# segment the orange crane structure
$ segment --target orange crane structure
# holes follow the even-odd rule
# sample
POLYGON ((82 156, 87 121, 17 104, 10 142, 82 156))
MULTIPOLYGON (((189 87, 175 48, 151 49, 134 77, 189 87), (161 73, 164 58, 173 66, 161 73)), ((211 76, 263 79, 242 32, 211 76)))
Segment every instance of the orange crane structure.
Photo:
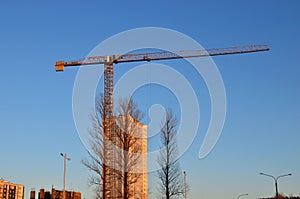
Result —
MULTIPOLYGON (((107 122, 114 118, 113 109, 113 100, 114 78, 114 64, 130 62, 148 61, 187 58, 197 57, 214 56, 236 54, 248 53, 264 51, 268 51, 269 49, 268 45, 249 45, 247 46, 241 46, 222 48, 216 48, 200 50, 184 50, 169 52, 170 51, 147 52, 143 53, 131 54, 112 55, 106 56, 93 56, 87 57, 78 61, 57 61, 55 65, 57 72, 64 71, 64 67, 98 64, 104 64, 104 112, 105 118, 102 118, 103 125, 104 127, 111 126, 107 122)), ((103 165, 102 190, 102 198, 105 199, 119 198, 119 196, 116 196, 111 189, 115 189, 116 187, 121 186, 121 182, 116 182, 117 177, 114 173, 113 168, 109 168, 105 165, 103 165)), ((104 151, 104 158, 103 162, 111 161, 115 160, 113 154, 110 150, 109 146, 105 148, 109 151, 104 151)), ((106 134, 109 140, 113 140, 113 129, 108 129, 106 134)))

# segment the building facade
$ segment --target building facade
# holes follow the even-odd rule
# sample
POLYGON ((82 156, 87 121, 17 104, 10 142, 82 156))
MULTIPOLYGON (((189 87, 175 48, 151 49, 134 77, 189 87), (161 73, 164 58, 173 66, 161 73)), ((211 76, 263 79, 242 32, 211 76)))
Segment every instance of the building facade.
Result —
POLYGON ((138 127, 139 133, 139 135, 137 135, 139 138, 136 143, 141 149, 140 153, 140 157, 135 166, 134 171, 137 172, 138 177, 136 182, 134 183, 132 187, 133 195, 132 199, 148 199, 148 181, 147 162, 147 126, 140 123, 135 123, 138 127))
MULTIPOLYGON (((51 192, 49 191, 45 191, 44 189, 40 189, 39 193, 38 194, 38 199, 64 199, 63 197, 63 193, 64 193, 62 190, 57 190, 54 188, 52 188, 51 192)), ((66 195, 65 199, 77 199, 81 199, 81 193, 79 192, 69 191, 65 191, 65 196, 66 195)), ((35 199, 35 190, 31 190, 30 197, 30 199, 35 199)))
POLYGON ((24 199, 24 185, 14 184, 10 182, 8 182, 4 181, 6 180, 0 179, 0 199, 24 199))
POLYGON ((104 139, 103 154, 104 152, 103 169, 103 176, 102 199, 118 199, 125 195, 124 190, 124 185, 125 177, 127 180, 128 191, 127 196, 131 199, 148 199, 148 186, 147 163, 147 126, 136 121, 130 116, 121 116, 112 120, 110 127, 106 132, 104 139), (127 149, 126 147, 124 142, 127 142, 127 149))

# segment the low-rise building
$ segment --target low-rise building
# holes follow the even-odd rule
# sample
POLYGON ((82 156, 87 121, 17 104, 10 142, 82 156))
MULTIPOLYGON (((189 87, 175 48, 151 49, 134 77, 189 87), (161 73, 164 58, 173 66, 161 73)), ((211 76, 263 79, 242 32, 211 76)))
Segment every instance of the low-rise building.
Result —
MULTIPOLYGON (((45 189, 41 188, 38 194, 38 199, 64 199, 63 194, 64 192, 61 190, 56 190, 56 189, 52 187, 51 193, 50 191, 45 191, 45 189)), ((66 189, 65 194, 65 199, 81 199, 81 194, 80 192, 68 191, 66 189)), ((30 199, 35 199, 35 191, 33 190, 31 190, 30 197, 30 199)))
POLYGON ((0 179, 0 199, 24 199, 24 187, 23 185, 15 184, 10 182, 6 182, 4 179, 0 179))

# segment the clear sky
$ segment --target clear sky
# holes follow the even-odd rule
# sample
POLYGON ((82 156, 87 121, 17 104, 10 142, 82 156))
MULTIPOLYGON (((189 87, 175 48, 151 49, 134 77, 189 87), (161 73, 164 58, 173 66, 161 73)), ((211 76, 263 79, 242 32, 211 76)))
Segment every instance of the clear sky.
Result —
MULTIPOLYGON (((82 192, 84 198, 90 198, 92 190, 88 188, 88 178, 90 174, 80 161, 88 155, 77 133, 72 114, 72 92, 78 68, 69 69, 63 73, 57 74, 54 69, 55 61, 63 59, 72 60, 86 56, 95 46, 112 35, 134 28, 149 27, 160 27, 172 29, 184 33, 198 42, 205 48, 222 47, 252 44, 269 44, 271 50, 267 52, 242 55, 222 56, 213 58, 223 78, 227 99, 227 112, 225 124, 220 139, 211 153, 203 159, 198 159, 198 153, 210 120, 210 108, 209 95, 203 81, 190 78, 194 88, 198 88, 197 95, 200 99, 201 119, 199 131, 193 143, 180 160, 182 169, 187 170, 187 180, 190 186, 189 198, 217 199, 221 198, 235 198, 242 193, 249 193, 249 198, 269 197, 275 195, 273 179, 258 175, 260 171, 275 175, 290 173, 294 175, 279 180, 279 193, 300 195, 300 161, 299 157, 300 147, 300 63, 299 59, 300 33, 300 1, 291 1, 161 1, 56 1, 0 1, 0 50, 1 62, 0 85, 0 125, 1 144, 0 178, 25 185, 26 189, 25 198, 29 198, 30 188, 44 188, 50 190, 52 185, 61 190, 63 177, 63 160, 59 153, 64 152, 73 159, 68 164, 67 188, 82 192)), ((169 95, 168 90, 153 86, 150 90, 146 87, 136 94, 136 100, 145 113, 151 104, 161 103, 178 110, 176 102, 165 103, 169 95), (139 100, 143 93, 152 97, 147 101, 139 100)), ((149 198, 155 198, 155 175, 151 174, 149 181, 149 198)), ((193 70, 187 70, 185 76, 193 76, 193 70)), ((183 62, 172 61, 175 67, 183 62)), ((146 113, 145 123, 150 120, 146 113)))

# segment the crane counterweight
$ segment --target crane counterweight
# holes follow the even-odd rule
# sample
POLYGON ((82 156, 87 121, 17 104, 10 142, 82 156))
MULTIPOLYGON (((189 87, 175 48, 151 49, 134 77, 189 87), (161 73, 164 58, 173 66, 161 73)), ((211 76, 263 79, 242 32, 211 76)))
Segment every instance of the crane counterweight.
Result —
POLYGON ((55 65, 56 72, 60 72, 64 71, 64 61, 57 61, 55 65))

